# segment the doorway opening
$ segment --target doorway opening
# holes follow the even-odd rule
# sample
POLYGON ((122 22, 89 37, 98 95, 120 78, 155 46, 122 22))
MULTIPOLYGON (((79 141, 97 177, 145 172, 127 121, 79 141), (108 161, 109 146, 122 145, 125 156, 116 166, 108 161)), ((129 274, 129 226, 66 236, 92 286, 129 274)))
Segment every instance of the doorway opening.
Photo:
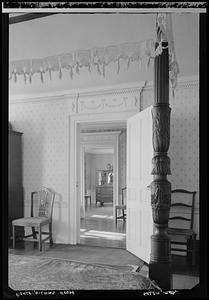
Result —
POLYGON ((90 124, 80 125, 80 148, 82 160, 79 161, 80 169, 80 179, 81 183, 80 188, 80 244, 107 247, 122 248, 126 248, 126 219, 117 219, 116 223, 115 210, 116 205, 121 204, 122 190, 126 185, 126 123, 120 124, 94 124, 90 124))
MULTIPOLYGON (((114 143, 114 153, 118 153, 123 147, 119 147, 119 136, 118 132, 112 133, 112 137, 107 139, 107 132, 103 132, 106 127, 115 125, 116 129, 122 122, 127 130, 127 146, 124 147, 127 151, 126 162, 127 171, 122 170, 118 171, 118 160, 114 154, 114 167, 113 194, 113 205, 118 204, 121 198, 119 194, 122 191, 118 188, 119 174, 126 174, 127 193, 126 200, 127 207, 126 234, 126 249, 144 261, 149 263, 151 250, 151 240, 150 238, 153 233, 153 228, 152 208, 150 204, 150 190, 149 186, 153 179, 151 174, 152 168, 153 149, 152 142, 152 115, 151 110, 151 106, 138 113, 132 111, 126 112, 102 114, 93 114, 93 123, 94 130, 99 131, 103 138, 100 145, 104 142, 106 143, 108 139, 113 141, 107 148, 112 148, 114 143)), ((84 155, 83 146, 81 142, 82 129, 85 129, 92 120, 92 115, 76 115, 69 118, 69 131, 70 135, 69 146, 69 201, 69 243, 74 244, 79 244, 81 239, 80 225, 81 215, 81 202, 84 197, 84 178, 80 175, 85 173, 79 169, 84 167, 84 155)), ((99 133, 87 132, 85 133, 91 136, 90 141, 98 142, 95 137, 99 133)), ((83 142, 87 142, 90 138, 85 136, 83 142)), ((113 218, 115 220, 115 213, 113 218)), ((109 130, 108 134, 111 135, 109 130)))

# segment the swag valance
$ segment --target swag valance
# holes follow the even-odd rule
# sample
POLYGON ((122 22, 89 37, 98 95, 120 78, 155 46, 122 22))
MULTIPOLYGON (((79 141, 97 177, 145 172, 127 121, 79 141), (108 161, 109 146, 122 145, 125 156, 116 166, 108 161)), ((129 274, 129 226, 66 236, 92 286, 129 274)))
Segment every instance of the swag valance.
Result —
POLYGON ((119 45, 114 45, 105 47, 89 49, 85 50, 79 50, 69 53, 65 53, 40 59, 23 60, 15 61, 10 62, 10 79, 13 77, 16 82, 17 78, 17 75, 24 75, 25 82, 28 76, 30 82, 32 82, 32 75, 36 73, 40 73, 41 79, 43 82, 43 74, 48 72, 51 80, 51 71, 58 71, 60 80, 62 77, 62 69, 67 69, 71 78, 73 78, 74 72, 79 73, 82 67, 87 67, 90 72, 92 68, 96 68, 99 75, 105 76, 105 69, 110 63, 117 62, 117 73, 120 69, 120 64, 121 60, 127 61, 127 67, 129 68, 131 62, 135 61, 139 61, 140 64, 144 58, 148 64, 151 57, 154 57, 154 41, 150 39, 145 41, 132 43, 127 43, 119 45))
POLYGON ((179 71, 174 49, 174 45, 172 31, 170 14, 157 14, 157 26, 160 26, 162 34, 160 40, 158 40, 158 46, 155 50, 155 41, 152 39, 148 39, 143 41, 130 43, 125 43, 117 45, 111 45, 111 46, 77 50, 72 52, 41 58, 29 59, 15 61, 11 61, 9 67, 9 79, 13 78, 16 83, 18 75, 23 75, 26 83, 28 79, 31 84, 32 82, 32 75, 39 72, 42 83, 44 80, 44 74, 48 73, 50 80, 52 77, 52 72, 57 71, 60 79, 62 79, 63 69, 69 70, 69 75, 72 80, 75 73, 79 74, 81 68, 86 67, 90 72, 94 67, 100 76, 105 76, 106 67, 112 63, 117 63, 117 72, 119 73, 122 60, 126 62, 128 70, 131 63, 137 62, 141 68, 143 61, 146 67, 148 67, 151 59, 162 53, 163 49, 162 43, 166 40, 169 46, 169 58, 170 56, 169 64, 170 78, 173 89, 177 83, 177 75, 179 71))

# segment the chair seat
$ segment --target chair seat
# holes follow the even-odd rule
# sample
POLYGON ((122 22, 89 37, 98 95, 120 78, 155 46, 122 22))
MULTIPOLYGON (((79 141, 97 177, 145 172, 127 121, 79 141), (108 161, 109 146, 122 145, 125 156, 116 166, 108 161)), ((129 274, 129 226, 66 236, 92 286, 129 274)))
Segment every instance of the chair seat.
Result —
POLYGON ((50 221, 50 219, 45 217, 28 217, 24 218, 16 219, 12 221, 12 225, 16 226, 35 227, 41 225, 39 224, 43 225, 48 224, 50 221))
POLYGON ((191 229, 186 229, 172 228, 168 228, 167 233, 168 231, 168 234, 178 235, 189 236, 195 235, 194 231, 191 229))

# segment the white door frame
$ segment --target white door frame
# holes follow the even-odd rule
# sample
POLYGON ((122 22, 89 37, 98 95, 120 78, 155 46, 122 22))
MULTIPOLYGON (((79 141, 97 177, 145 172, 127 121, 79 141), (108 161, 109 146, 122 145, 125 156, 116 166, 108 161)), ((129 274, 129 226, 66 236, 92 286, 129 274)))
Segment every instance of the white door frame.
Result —
POLYGON ((69 118, 69 166, 68 173, 69 171, 68 193, 69 197, 68 214, 68 229, 69 227, 68 236, 68 244, 75 244, 79 243, 80 237, 80 203, 79 199, 78 194, 80 194, 78 183, 78 176, 77 163, 81 156, 81 152, 78 153, 79 145, 79 127, 80 123, 85 123, 94 122, 109 122, 107 123, 116 122, 127 121, 128 118, 136 114, 136 111, 131 111, 127 112, 109 113, 100 114, 102 113, 94 114, 92 119, 92 114, 84 115, 70 115, 69 118))

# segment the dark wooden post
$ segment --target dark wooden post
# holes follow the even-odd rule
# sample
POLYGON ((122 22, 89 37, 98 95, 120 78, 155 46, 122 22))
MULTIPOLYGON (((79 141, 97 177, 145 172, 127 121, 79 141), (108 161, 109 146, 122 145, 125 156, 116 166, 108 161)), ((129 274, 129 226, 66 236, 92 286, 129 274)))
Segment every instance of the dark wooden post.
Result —
MULTIPOLYGON (((170 114, 171 110, 169 106, 169 59, 168 44, 167 40, 162 42, 163 49, 162 53, 158 56, 155 57, 154 66, 154 102, 152 110, 153 126, 153 134, 152 138, 154 151, 154 156, 152 160, 152 168, 153 180, 151 184, 151 200, 153 219, 155 230, 154 234, 151 237, 151 253, 149 267, 149 278, 159 284, 159 285, 163 290, 172 288, 171 283, 172 279, 171 274, 171 264, 170 241, 167 231, 169 214, 171 199, 171 185, 167 178, 167 174, 170 174, 170 160, 167 154, 169 148, 170 138, 170 114)), ((158 41, 156 44, 156 49, 158 46, 158 41)))

